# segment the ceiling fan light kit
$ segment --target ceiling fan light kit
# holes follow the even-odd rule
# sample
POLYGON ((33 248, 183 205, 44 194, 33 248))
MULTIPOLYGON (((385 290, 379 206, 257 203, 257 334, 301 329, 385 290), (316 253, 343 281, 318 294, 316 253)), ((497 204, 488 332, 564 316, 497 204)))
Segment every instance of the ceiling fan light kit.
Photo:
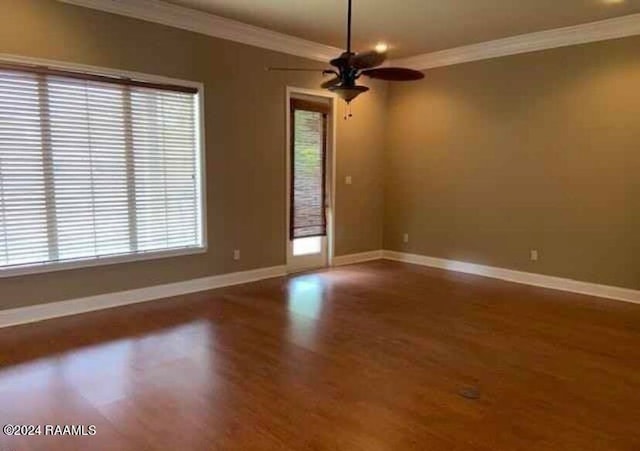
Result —
MULTIPOLYGON (((349 104, 361 94, 370 90, 367 86, 357 84, 357 80, 362 76, 366 76, 370 78, 396 82, 401 81, 412 81, 424 78, 424 73, 406 68, 379 67, 386 61, 386 53, 382 49, 382 44, 378 45, 376 50, 359 53, 353 52, 351 44, 352 22, 352 0, 348 0, 347 35, 347 50, 338 57, 330 61, 331 69, 322 70, 323 75, 334 75, 332 79, 322 83, 321 87, 335 93, 339 97, 349 104)), ((268 70, 311 71, 317 71, 317 69, 274 68, 268 70)))
POLYGON ((339 85, 335 85, 328 88, 331 92, 333 92, 337 95, 347 103, 349 103, 361 94, 366 92, 370 90, 370 88, 361 85, 347 86, 342 86, 340 83, 339 85))

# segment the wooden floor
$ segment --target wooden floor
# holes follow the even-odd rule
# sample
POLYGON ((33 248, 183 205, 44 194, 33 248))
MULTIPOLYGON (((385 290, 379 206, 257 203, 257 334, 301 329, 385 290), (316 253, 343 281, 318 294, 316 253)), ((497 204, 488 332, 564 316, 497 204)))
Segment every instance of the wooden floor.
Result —
POLYGON ((0 451, 37 450, 420 450, 537 451, 640 450, 640 305, 603 300, 403 264, 382 261, 234 287, 182 299, 162 301, 0 330, 0 424, 96 425, 97 435, 82 437, 0 437, 0 451), (478 389, 479 399, 466 399, 459 394, 466 389, 478 389))

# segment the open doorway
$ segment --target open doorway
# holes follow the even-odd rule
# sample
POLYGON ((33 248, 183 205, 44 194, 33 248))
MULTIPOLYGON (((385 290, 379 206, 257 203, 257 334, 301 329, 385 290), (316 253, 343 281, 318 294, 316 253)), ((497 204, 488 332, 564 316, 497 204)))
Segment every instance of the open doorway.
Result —
POLYGON ((287 226, 287 268, 289 272, 295 272, 324 267, 330 265, 333 257, 333 216, 335 152, 335 123, 334 119, 335 97, 324 92, 290 88, 287 91, 287 226))

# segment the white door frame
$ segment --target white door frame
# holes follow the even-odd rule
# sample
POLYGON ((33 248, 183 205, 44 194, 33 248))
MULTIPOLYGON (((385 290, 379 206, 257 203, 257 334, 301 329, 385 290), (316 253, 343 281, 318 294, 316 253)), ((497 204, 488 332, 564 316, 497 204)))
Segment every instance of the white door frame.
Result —
POLYGON ((337 114, 337 96, 329 91, 323 90, 319 90, 287 86, 286 91, 285 108, 286 126, 285 130, 286 138, 286 145, 285 149, 286 161, 285 193, 286 211, 285 247, 288 272, 295 271, 290 261, 290 254, 289 250, 290 242, 290 188, 291 166, 291 135, 290 131, 291 123, 291 99, 297 96, 309 96, 326 98, 331 100, 331 109, 329 133, 328 141, 330 149, 330 192, 328 197, 329 211, 327 215, 327 266, 333 266, 335 251, 335 209, 336 187, 337 122, 336 118, 337 114))

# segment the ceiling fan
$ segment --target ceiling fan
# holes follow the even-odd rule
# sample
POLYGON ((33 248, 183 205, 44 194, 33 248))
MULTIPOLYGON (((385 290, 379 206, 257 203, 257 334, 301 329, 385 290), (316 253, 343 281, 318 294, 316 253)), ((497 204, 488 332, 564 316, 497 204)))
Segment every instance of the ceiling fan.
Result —
MULTIPOLYGON (((386 51, 371 51, 359 53, 353 52, 351 43, 352 31, 352 0, 348 0, 347 50, 338 57, 329 62, 334 69, 321 70, 324 75, 334 75, 332 79, 322 83, 321 87, 335 93, 348 104, 361 94, 370 91, 368 87, 357 84, 357 80, 363 75, 371 78, 392 81, 411 81, 423 79, 425 73, 407 68, 389 67, 380 67, 386 60, 386 51)), ((286 68, 270 68, 267 70, 278 71, 318 71, 318 69, 286 68)))

